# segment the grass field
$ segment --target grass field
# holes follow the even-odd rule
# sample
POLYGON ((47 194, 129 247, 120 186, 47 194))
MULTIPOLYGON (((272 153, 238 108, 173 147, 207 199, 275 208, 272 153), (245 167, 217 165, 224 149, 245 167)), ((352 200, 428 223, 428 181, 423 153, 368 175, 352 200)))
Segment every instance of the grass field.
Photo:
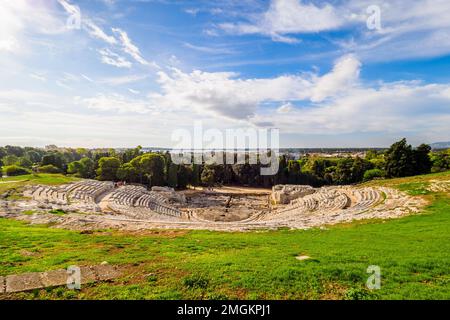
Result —
MULTIPOLYGON (((430 204, 422 214, 395 220, 381 221, 365 221, 319 229, 300 231, 287 230, 241 233, 228 233, 201 231, 156 230, 138 233, 127 233, 109 230, 99 230, 90 234, 51 228, 47 226, 32 226, 14 220, 0 219, 0 275, 65 268, 70 265, 85 265, 98 264, 104 261, 122 266, 125 272, 123 277, 108 283, 98 283, 82 287, 82 291, 72 291, 62 287, 18 294, 8 297, 28 299, 450 299, 450 203, 449 194, 427 192, 426 187, 431 179, 450 180, 450 172, 438 174, 373 182, 367 184, 389 185, 428 199, 430 204), (378 265, 381 269, 381 289, 370 291, 364 286, 369 275, 366 271, 369 265, 378 265), (300 261, 295 258, 299 255, 308 255, 311 259, 300 261)), ((64 183, 64 177, 43 176, 38 178, 29 177, 25 183, 42 183, 46 179, 53 183, 64 183)), ((7 188, 9 184, 4 184, 1 188, 7 188)))

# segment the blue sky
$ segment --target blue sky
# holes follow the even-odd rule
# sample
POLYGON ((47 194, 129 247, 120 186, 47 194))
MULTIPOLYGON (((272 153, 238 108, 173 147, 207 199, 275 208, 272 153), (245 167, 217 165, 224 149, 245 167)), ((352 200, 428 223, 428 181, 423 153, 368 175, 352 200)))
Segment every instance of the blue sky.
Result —
POLYGON ((34 146, 48 145, 97 147, 174 146, 171 135, 175 129, 193 127, 195 121, 202 120, 205 127, 223 130, 230 128, 280 128, 281 147, 357 147, 386 146, 402 137, 407 137, 412 144, 450 140, 450 2, 446 0, 386 1, 382 0, 310 1, 295 0, 185 1, 153 0, 19 0, 0 2, 0 43, 0 145, 11 144, 34 146))

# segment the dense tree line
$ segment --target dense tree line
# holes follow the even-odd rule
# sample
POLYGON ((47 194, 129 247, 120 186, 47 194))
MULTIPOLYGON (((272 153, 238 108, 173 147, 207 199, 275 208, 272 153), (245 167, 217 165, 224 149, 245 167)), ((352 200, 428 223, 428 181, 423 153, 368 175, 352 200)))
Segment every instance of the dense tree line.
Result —
POLYGON ((286 154, 279 157, 279 170, 275 175, 265 176, 260 174, 261 164, 249 164, 248 154, 243 164, 199 165, 177 165, 172 161, 170 153, 154 152, 144 153, 140 147, 119 152, 113 149, 105 150, 90 150, 82 148, 74 149, 68 148, 60 149, 54 146, 45 149, 11 146, 0 147, 0 172, 9 176, 31 173, 57 173, 70 174, 83 178, 144 184, 150 186, 169 186, 175 188, 184 188, 188 185, 197 186, 233 185, 269 187, 278 184, 306 184, 314 186, 348 184, 380 178, 402 177, 441 171, 450 170, 450 150, 433 152, 429 146, 424 144, 414 148, 402 139, 384 151, 369 150, 364 158, 358 157, 338 158, 306 155, 298 159, 290 159, 286 154))

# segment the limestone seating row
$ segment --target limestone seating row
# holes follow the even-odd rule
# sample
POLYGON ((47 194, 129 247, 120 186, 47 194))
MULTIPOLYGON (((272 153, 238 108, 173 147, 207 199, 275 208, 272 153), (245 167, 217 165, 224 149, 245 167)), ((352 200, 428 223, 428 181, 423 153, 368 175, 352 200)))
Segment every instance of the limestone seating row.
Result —
POLYGON ((111 182, 87 181, 82 181, 70 187, 65 189, 69 196, 69 199, 73 201, 78 201, 95 202, 98 196, 113 189, 115 185, 111 182))
POLYGON ((430 184, 426 189, 432 192, 449 192, 450 190, 450 181, 444 181, 432 180, 431 179, 430 184))
POLYGON ((71 201, 80 201, 95 202, 95 200, 99 195, 112 189, 115 185, 111 182, 83 181, 72 184, 55 187, 40 185, 30 187, 27 191, 23 192, 25 196, 30 196, 35 200, 41 202, 47 202, 59 204, 67 204, 71 201))
POLYGON ((148 192, 145 188, 138 186, 124 186, 114 192, 109 200, 111 208, 122 212, 130 209, 131 208, 141 208, 140 212, 149 214, 150 211, 169 216, 180 217, 182 212, 165 204, 167 199, 159 195, 155 192, 148 192))
POLYGON ((350 200, 349 199, 347 195, 343 193, 339 193, 335 195, 333 196, 335 197, 324 199, 325 200, 319 202, 318 210, 319 209, 327 209, 331 211, 335 211, 345 209, 348 205, 350 200))
POLYGON ((289 218, 290 216, 303 215, 308 212, 317 212, 317 214, 328 214, 339 211, 341 212, 350 211, 347 213, 355 214, 355 212, 362 212, 380 201, 381 197, 381 193, 373 188, 366 188, 349 191, 341 188, 325 187, 314 193, 292 201, 287 207, 274 213, 271 218, 277 219, 278 220, 282 218, 285 219, 289 218), (350 207, 351 201, 347 193, 348 191, 356 200, 352 208, 350 207))
MULTIPOLYGON (((314 194, 305 197, 296 201, 281 212, 275 215, 265 218, 272 222, 286 223, 292 226, 299 227, 306 227, 319 224, 318 222, 325 224, 328 223, 347 222, 364 217, 376 217, 392 215, 384 204, 380 203, 382 191, 371 188, 365 188, 356 190, 340 188, 340 187, 323 188, 314 194), (356 200, 352 205, 349 195, 355 198, 356 200), (314 201, 319 204, 314 208, 314 201), (379 205, 374 208, 375 203, 379 205)), ((398 199, 394 199, 393 202, 398 204, 398 199)), ((398 212, 397 215, 403 214, 403 212, 398 212)), ((397 191, 392 191, 395 196, 397 191)), ((402 197, 402 195, 397 196, 402 197)))
POLYGON ((135 203, 142 195, 147 190, 143 187, 137 186, 125 186, 118 189, 113 192, 111 197, 110 198, 110 202, 113 202, 118 205, 128 206, 132 207, 135 203))
POLYGON ((156 218, 159 220, 164 220, 165 217, 170 218, 178 218, 181 216, 181 212, 176 209, 170 207, 162 204, 154 203, 150 203, 148 207, 134 207, 120 204, 116 202, 110 202, 109 205, 110 208, 115 211, 125 215, 130 216, 137 218, 149 219, 150 218, 156 218))
POLYGON ((376 190, 373 188, 364 188, 362 189, 353 190, 352 193, 355 198, 356 198, 356 202, 355 206, 353 206, 352 210, 365 210, 369 208, 378 203, 381 199, 381 195, 380 191, 376 190))
POLYGON ((35 200, 41 202, 49 202, 59 204, 67 204, 67 194, 61 191, 58 187, 44 186, 38 186, 24 193, 25 196, 30 196, 35 200))

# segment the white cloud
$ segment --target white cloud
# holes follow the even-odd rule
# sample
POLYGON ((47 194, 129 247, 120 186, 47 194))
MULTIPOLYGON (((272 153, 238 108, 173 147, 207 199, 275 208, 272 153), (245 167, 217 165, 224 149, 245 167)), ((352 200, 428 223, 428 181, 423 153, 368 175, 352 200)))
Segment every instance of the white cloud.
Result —
POLYGON ((47 81, 46 77, 43 75, 35 73, 30 73, 29 76, 34 79, 45 82, 46 81, 47 81))
POLYGON ((24 33, 37 34, 57 34, 65 31, 64 23, 52 15, 46 6, 38 4, 30 0, 22 0, 20 1, 2 1, 0 8, 0 51, 19 52, 23 51, 27 44, 24 38, 24 33))
POLYGON ((133 94, 137 95, 140 94, 140 91, 129 88, 128 91, 132 93, 133 94))
MULTIPOLYGON (((118 36, 118 40, 113 35, 109 35, 89 18, 90 17, 83 16, 81 21, 84 28, 92 38, 101 40, 113 47, 119 48, 124 52, 131 56, 134 60, 143 65, 159 68, 159 66, 154 62, 147 61, 142 55, 139 48, 133 43, 126 32, 119 28, 111 28, 112 32, 118 36)), ((124 58, 113 52, 109 49, 103 49, 99 51, 101 55, 102 62, 108 64, 118 67, 131 67, 131 63, 124 58)), ((67 12, 72 15, 75 7, 65 0, 58 0, 67 12)), ((108 3, 113 4, 113 1, 108 3)))
POLYGON ((151 63, 144 59, 141 54, 140 49, 133 43, 126 32, 118 28, 112 28, 112 31, 118 35, 122 45, 122 50, 128 54, 134 59, 141 64, 144 65, 152 66, 156 68, 159 68, 156 63, 152 62, 151 63))
POLYGON ((211 29, 204 29, 203 32, 204 34, 212 37, 216 37, 219 36, 219 32, 218 34, 217 30, 213 29, 209 28, 211 29))
POLYGON ((450 118, 450 98, 444 94, 450 89, 450 84, 442 85, 433 84, 429 85, 423 85, 419 83, 412 82, 410 83, 391 83, 385 84, 378 88, 356 88, 351 90, 345 95, 319 105, 292 110, 289 114, 267 114, 257 117, 256 121, 263 121, 268 118, 277 126, 283 127, 284 132, 308 134, 342 134, 360 132, 373 132, 396 133, 407 132, 432 133, 436 136, 440 135, 444 137, 450 135, 450 129, 448 125, 450 118))
POLYGON ((345 92, 344 88, 348 89, 352 86, 356 84, 359 77, 361 65, 360 61, 354 55, 348 55, 339 59, 335 64, 332 71, 317 80, 313 89, 312 90, 311 101, 315 102, 319 102, 331 96, 335 96, 341 92, 345 92))
POLYGON ((94 80, 87 76, 83 74, 81 74, 81 77, 88 81, 88 82, 93 83, 94 83, 94 80))
POLYGON ((74 89, 70 86, 66 84, 67 83, 61 80, 57 80, 56 83, 56 85, 62 88, 69 90, 73 90, 74 89))
POLYGON ((76 103, 83 106, 86 106, 87 108, 102 111, 106 111, 110 112, 115 111, 121 113, 131 113, 146 114, 151 112, 154 108, 150 105, 144 101, 136 100, 129 99, 121 95, 117 94, 108 95, 100 94, 94 97, 81 99, 82 98, 76 98, 76 103))
POLYGON ((114 3, 115 5, 116 0, 101 0, 102 2, 109 6, 113 5, 114 3))
POLYGON ((135 82, 141 81, 149 77, 146 75, 128 75, 126 76, 116 77, 112 77, 106 78, 99 80, 99 83, 116 86, 123 85, 135 82))
POLYGON ((233 50, 228 48, 216 47, 202 46, 194 45, 190 43, 183 43, 184 47, 197 51, 210 54, 217 54, 221 55, 228 54, 233 54, 237 52, 233 50))
POLYGON ((16 102, 18 102, 18 104, 22 104, 27 101, 32 102, 42 102, 54 98, 54 96, 46 93, 34 91, 31 91, 16 89, 12 90, 6 90, 0 91, 0 101, 9 104, 16 102))
MULTIPOLYGON (((339 1, 327 4, 301 0, 272 0, 268 8, 262 12, 248 13, 244 15, 244 21, 218 23, 218 28, 227 33, 239 35, 252 34, 259 34, 270 37, 274 41, 295 44, 300 42, 296 35, 334 30, 352 30, 351 38, 343 40, 342 35, 326 37, 332 42, 339 45, 348 52, 356 53, 365 60, 380 61, 408 58, 414 58, 433 57, 450 53, 450 0, 417 0, 413 1, 395 0, 355 0, 339 1), (371 13, 367 12, 367 8, 374 5, 380 8, 381 30, 368 30, 366 22, 371 13)), ((213 28, 212 32, 218 33, 213 28)))
POLYGON ((127 60, 123 57, 111 51, 110 49, 104 48, 97 51, 100 53, 101 57, 101 61, 106 64, 112 65, 121 68, 131 68, 132 64, 131 62, 127 60))
POLYGON ((315 74, 285 75, 274 78, 260 79, 239 79, 235 73, 224 72, 210 73, 197 70, 188 74, 172 68, 172 73, 159 72, 159 82, 162 90, 162 94, 155 94, 151 96, 154 105, 163 106, 167 108, 188 108, 200 113, 205 112, 233 119, 250 119, 255 115, 259 106, 266 102, 272 102, 309 99, 315 102, 319 102, 337 94, 344 93, 357 83, 360 64, 355 56, 349 55, 343 57, 337 61, 332 71, 324 76, 319 76, 315 74))
POLYGON ((344 24, 343 18, 338 14, 333 6, 326 4, 321 6, 317 6, 311 3, 306 4, 298 0, 273 0, 268 10, 263 14, 254 18, 251 23, 225 23, 218 25, 224 30, 229 33, 246 34, 261 34, 269 36, 275 41, 295 43, 299 40, 283 35, 291 34, 316 32, 336 29, 344 24))
POLYGON ((178 57, 174 55, 171 55, 168 60, 168 62, 171 67, 175 67, 181 64, 180 58, 179 60, 178 57))
POLYGON ((288 102, 289 103, 286 103, 282 105, 278 108, 277 109, 277 113, 288 113, 292 111, 293 109, 294 111, 294 105, 292 103, 288 102))
POLYGON ((85 18, 84 23, 85 27, 89 34, 95 38, 102 40, 109 44, 113 45, 117 43, 117 40, 112 36, 108 35, 98 26, 91 21, 85 18))
POLYGON ((196 16, 197 14, 200 10, 199 8, 189 8, 185 10, 183 10, 187 13, 191 15, 196 16))
POLYGON ((160 93, 150 95, 150 103, 169 112, 175 112, 181 110, 189 110, 192 114, 201 116, 210 115, 218 119, 230 119, 244 121, 249 125, 278 127, 284 132, 303 134, 346 134, 358 132, 385 132, 400 135, 406 132, 416 132, 436 137, 450 134, 449 122, 450 118, 450 84, 423 84, 419 81, 383 83, 374 87, 364 85, 359 79, 361 63, 354 55, 346 55, 337 60, 331 71, 323 75, 308 73, 296 75, 288 75, 267 79, 240 79, 236 73, 208 73, 197 70, 190 73, 183 73, 175 68, 171 73, 159 72, 160 93), (273 109, 265 105, 279 103, 280 107, 273 109))

